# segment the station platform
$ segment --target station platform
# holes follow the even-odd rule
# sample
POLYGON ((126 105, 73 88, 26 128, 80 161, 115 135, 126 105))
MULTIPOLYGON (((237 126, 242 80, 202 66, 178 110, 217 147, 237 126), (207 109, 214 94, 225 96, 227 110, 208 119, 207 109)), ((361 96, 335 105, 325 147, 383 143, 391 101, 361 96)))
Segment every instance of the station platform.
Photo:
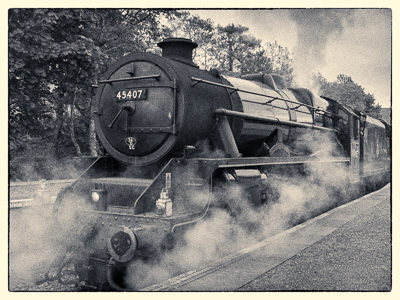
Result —
POLYGON ((391 220, 391 186, 389 184, 379 190, 334 209, 308 221, 253 245, 204 269, 189 272, 167 281, 144 289, 148 291, 392 291, 392 253, 391 220))

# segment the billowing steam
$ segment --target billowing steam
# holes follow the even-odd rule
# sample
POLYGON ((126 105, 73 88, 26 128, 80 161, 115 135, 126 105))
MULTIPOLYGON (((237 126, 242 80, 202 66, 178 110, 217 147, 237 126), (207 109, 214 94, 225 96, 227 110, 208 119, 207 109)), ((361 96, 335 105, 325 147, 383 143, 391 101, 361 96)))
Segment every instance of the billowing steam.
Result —
POLYGON ((354 10, 348 9, 294 9, 289 11, 291 19, 295 22, 297 29, 297 44, 295 48, 295 53, 293 62, 294 68, 294 85, 305 87, 316 90, 318 87, 313 86, 312 76, 314 72, 318 71, 318 68, 325 63, 325 52, 328 41, 337 39, 341 34, 345 27, 353 23, 353 18, 354 10))
MULTIPOLYGON (((231 254, 259 240, 280 232, 336 206, 344 200, 343 195, 347 188, 346 183, 347 170, 343 165, 320 163, 312 163, 307 165, 305 169, 300 172, 279 169, 266 173, 270 184, 267 191, 268 202, 261 206, 254 206, 245 191, 237 186, 231 186, 224 191, 224 195, 229 199, 231 209, 213 208, 209 216, 188 230, 174 249, 163 254, 156 263, 138 262, 133 263, 126 279, 127 284, 133 288, 138 289, 165 280, 170 277, 186 271, 202 268, 214 260, 231 254)), ((310 150, 317 159, 326 160, 333 158, 332 154, 336 153, 337 143, 329 136, 321 134, 318 138, 310 139, 304 138, 310 150)), ((192 197, 192 201, 204 203, 218 201, 217 194, 196 193, 192 197)))
MULTIPOLYGON (((147 261, 134 261, 129 266, 127 275, 125 279, 128 286, 137 289, 165 280, 182 272, 200 268, 217 259, 235 252, 258 240, 268 237, 329 209, 343 201, 342 194, 347 188, 345 181, 347 173, 345 167, 323 163, 310 163, 301 171, 284 168, 266 171, 269 184, 267 188, 267 202, 259 207, 254 205, 245 190, 234 185, 223 191, 229 204, 229 209, 212 207, 205 218, 184 232, 173 249, 165 252, 155 260, 147 261)), ((63 210, 67 213, 60 218, 64 224, 60 227, 51 222, 50 211, 40 207, 22 211, 19 218, 11 218, 10 235, 10 278, 13 290, 18 290, 18 280, 24 282, 38 279, 49 264, 55 258, 61 254, 70 244, 76 244, 77 237, 69 233, 76 232, 87 220, 75 220, 73 211, 84 209, 79 198, 71 199, 69 207, 63 210)), ((302 139, 314 157, 324 160, 331 159, 337 144, 330 136, 321 135, 312 139, 306 138, 302 139)), ((193 207, 204 207, 208 203, 217 203, 219 195, 202 192, 198 192, 191 195, 189 200, 193 202, 193 207)), ((187 170, 183 177, 190 178, 196 175, 193 171, 187 170)), ((60 286, 60 290, 66 289, 60 286)), ((39 286, 36 290, 43 288, 39 286)))
MULTIPOLYGON (((78 211, 87 208, 84 200, 77 197, 69 197, 66 205, 60 209, 60 213, 56 221, 53 214, 53 208, 49 205, 40 205, 10 211, 9 242, 9 270, 10 290, 14 291, 23 290, 44 290, 48 282, 41 285, 35 285, 36 282, 44 279, 44 276, 51 266, 51 264, 59 259, 63 259, 66 252, 71 246, 79 245, 80 241, 77 233, 82 226, 87 220, 80 220, 76 218, 78 211)), ((59 261, 51 270, 50 276, 56 275, 56 269, 62 261, 59 261)), ((66 286, 58 285, 52 289, 62 291, 68 289, 66 286)))

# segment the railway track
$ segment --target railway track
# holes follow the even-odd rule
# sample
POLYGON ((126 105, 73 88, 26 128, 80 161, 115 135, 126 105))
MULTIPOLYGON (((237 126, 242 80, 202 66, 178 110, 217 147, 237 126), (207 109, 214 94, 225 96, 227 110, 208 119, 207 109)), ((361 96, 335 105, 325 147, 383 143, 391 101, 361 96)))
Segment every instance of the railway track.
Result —
POLYGON ((56 198, 56 196, 59 190, 69 184, 74 180, 68 179, 66 180, 51 180, 45 181, 23 182, 11 182, 9 185, 9 209, 14 209, 28 207, 33 206, 46 205, 53 204, 56 198))
POLYGON ((51 199, 51 201, 47 201, 45 202, 38 200, 34 198, 16 199, 10 200, 9 203, 9 207, 10 209, 14 209, 28 207, 35 206, 48 205, 53 204, 56 198, 56 196, 53 196, 49 199, 51 199))

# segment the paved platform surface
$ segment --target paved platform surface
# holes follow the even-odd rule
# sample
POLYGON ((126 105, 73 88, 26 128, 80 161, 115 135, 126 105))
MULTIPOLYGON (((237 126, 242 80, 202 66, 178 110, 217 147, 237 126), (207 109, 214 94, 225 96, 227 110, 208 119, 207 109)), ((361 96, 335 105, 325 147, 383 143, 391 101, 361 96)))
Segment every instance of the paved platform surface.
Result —
POLYGON ((390 291, 392 286, 391 267, 391 226, 390 203, 390 184, 373 193, 341 206, 293 228, 267 239, 250 249, 242 251, 236 258, 232 257, 221 265, 212 267, 206 270, 193 272, 190 276, 181 275, 182 280, 176 280, 176 284, 171 287, 167 284, 159 285, 154 290, 193 291, 313 291, 390 291))

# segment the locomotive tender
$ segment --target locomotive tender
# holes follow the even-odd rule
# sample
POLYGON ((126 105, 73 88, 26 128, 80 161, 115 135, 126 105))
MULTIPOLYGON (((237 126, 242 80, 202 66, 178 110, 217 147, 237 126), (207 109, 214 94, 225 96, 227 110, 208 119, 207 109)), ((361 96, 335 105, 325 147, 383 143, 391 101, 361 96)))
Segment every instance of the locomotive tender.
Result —
POLYGON ((192 50, 198 46, 191 40, 180 38, 168 38, 157 45, 162 48, 162 57, 149 53, 135 53, 122 58, 99 81, 93 111, 97 134, 108 155, 98 158, 86 172, 58 195, 54 209, 61 219, 62 211, 70 209, 67 204, 79 198, 82 202, 76 216, 80 221, 76 223, 80 239, 84 241, 86 256, 74 265, 80 282, 89 287, 100 289, 124 289, 123 277, 127 264, 136 259, 152 255, 162 248, 168 248, 174 235, 204 218, 211 206, 229 206, 229 200, 211 196, 220 186, 237 185, 249 192, 249 198, 254 206, 268 202, 268 170, 273 167, 301 166, 312 163, 327 163, 345 166, 349 171, 351 181, 362 185, 368 180, 389 176, 390 156, 386 124, 340 105, 332 99, 316 96, 307 89, 286 87, 283 77, 266 74, 247 74, 239 78, 221 75, 217 70, 200 70, 192 60, 192 50), (309 135, 315 138, 328 135, 335 143, 334 151, 320 159, 307 145, 309 135), (211 197, 194 197, 200 193, 211 197))

